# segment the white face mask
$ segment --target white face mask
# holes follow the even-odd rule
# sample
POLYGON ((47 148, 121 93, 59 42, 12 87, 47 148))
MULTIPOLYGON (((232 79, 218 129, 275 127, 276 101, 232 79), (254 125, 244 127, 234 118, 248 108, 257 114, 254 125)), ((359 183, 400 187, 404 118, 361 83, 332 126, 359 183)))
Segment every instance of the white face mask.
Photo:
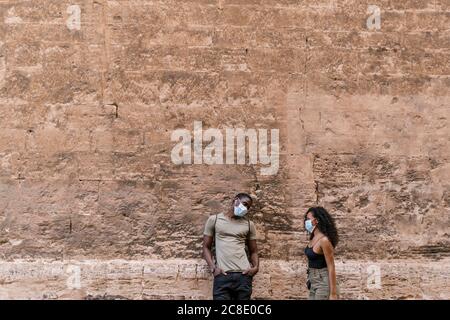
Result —
POLYGON ((248 211, 248 209, 241 203, 240 202, 238 206, 234 206, 234 215, 238 217, 242 217, 245 216, 248 211))
POLYGON ((305 221, 305 229, 310 233, 312 233, 314 229, 314 227, 312 223, 312 220, 309 219, 305 221))

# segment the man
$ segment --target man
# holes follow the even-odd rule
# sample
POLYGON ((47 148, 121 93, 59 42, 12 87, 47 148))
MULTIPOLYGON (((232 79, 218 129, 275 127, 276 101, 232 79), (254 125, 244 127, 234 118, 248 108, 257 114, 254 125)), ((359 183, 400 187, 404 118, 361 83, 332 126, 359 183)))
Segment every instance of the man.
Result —
POLYGON ((253 276, 259 271, 259 261, 257 252, 256 235, 256 230, 253 222, 246 218, 248 212, 252 205, 252 200, 251 196, 245 193, 240 193, 235 196, 229 209, 226 213, 221 213, 209 217, 206 223, 204 231, 203 250, 204 257, 210 268, 210 272, 214 275, 213 294, 213 300, 249 300, 252 292, 252 284, 253 276), (216 258, 214 262, 211 250, 213 240, 215 243, 216 258), (250 257, 250 262, 245 249, 247 243, 250 257))

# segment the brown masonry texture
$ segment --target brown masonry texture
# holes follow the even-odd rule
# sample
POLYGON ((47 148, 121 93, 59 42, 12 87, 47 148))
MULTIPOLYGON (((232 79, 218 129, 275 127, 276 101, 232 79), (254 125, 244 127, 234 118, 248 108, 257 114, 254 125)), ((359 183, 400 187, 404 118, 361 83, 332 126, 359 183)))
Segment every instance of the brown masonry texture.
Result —
POLYGON ((336 218, 341 238, 336 254, 337 273, 343 299, 450 299, 450 125, 450 0, 385 0, 279 0, 186 0, 182 1, 104 0, 0 0, 0 298, 64 299, 69 298, 210 299, 212 283, 201 256, 202 228, 207 217, 222 210, 236 191, 252 192, 258 198, 252 217, 257 227, 262 267, 254 282, 254 298, 306 299, 303 215, 308 206, 323 204, 336 218), (173 129, 193 127, 193 121, 202 121, 204 128, 246 127, 280 129, 280 169, 275 176, 262 176, 257 165, 174 165, 169 155, 175 143, 169 139, 173 129), (381 30, 367 29, 368 5, 378 5, 381 10, 381 30), (80 29, 68 28, 68 6, 77 4, 81 10, 80 29), (69 286, 74 268, 79 268, 81 286, 69 286), (380 270, 380 286, 372 285, 373 270, 380 270))

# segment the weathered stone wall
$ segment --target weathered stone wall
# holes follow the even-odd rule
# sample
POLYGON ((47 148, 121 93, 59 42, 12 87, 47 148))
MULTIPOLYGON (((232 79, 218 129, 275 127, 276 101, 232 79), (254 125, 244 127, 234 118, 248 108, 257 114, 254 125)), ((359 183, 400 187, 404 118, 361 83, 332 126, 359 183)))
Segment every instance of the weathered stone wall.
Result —
POLYGON ((253 218, 258 228, 262 267, 255 281, 254 298, 306 298, 303 217, 307 207, 322 204, 336 217, 342 240, 336 254, 339 281, 343 298, 450 298, 450 161, 450 89, 450 1, 378 0, 368 1, 297 0, 187 0, 183 1, 105 0, 0 0, 0 298, 210 298, 212 282, 201 259, 202 228, 207 216, 222 210, 236 191, 251 191, 258 199, 253 218), (280 132, 280 169, 275 176, 262 176, 257 165, 174 165, 171 160, 171 132, 178 127, 192 129, 193 121, 202 121, 204 127, 278 128, 280 132), (381 8, 381 29, 368 28, 369 4, 381 8))

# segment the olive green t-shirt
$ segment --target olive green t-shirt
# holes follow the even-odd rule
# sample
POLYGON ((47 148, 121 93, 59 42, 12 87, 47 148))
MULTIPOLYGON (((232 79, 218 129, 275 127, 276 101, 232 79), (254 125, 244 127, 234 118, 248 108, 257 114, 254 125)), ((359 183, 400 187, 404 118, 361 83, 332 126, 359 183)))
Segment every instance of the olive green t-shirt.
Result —
POLYGON ((245 250, 246 240, 256 240, 256 229, 253 222, 252 222, 245 218, 228 219, 223 213, 217 214, 217 222, 215 222, 216 218, 216 215, 210 216, 205 224, 204 235, 215 237, 216 259, 216 265, 225 272, 241 272, 251 267, 245 250), (214 223, 215 225, 215 233, 214 230, 214 223))

